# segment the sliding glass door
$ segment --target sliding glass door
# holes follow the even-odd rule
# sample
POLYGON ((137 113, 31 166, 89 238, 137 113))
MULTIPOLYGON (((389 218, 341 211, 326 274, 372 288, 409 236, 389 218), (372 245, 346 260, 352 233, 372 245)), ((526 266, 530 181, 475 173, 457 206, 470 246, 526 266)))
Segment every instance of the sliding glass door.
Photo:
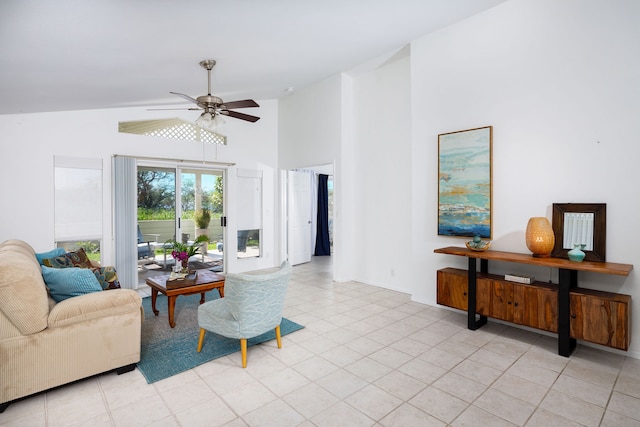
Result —
POLYGON ((182 242, 194 241, 198 236, 207 235, 210 244, 201 246, 201 262, 214 267, 214 271, 222 271, 223 257, 223 235, 222 218, 224 214, 224 187, 222 170, 207 170, 191 168, 180 168, 180 192, 181 196, 180 210, 181 214, 180 229, 182 242))
POLYGON ((221 225, 221 218, 224 214, 223 170, 194 167, 185 167, 160 165, 139 161, 137 171, 137 205, 139 282, 144 282, 146 275, 156 272, 161 273, 168 271, 174 263, 169 242, 175 240, 190 244, 200 235, 208 235, 209 243, 201 246, 199 255, 190 260, 194 268, 209 268, 215 271, 223 271, 223 237, 224 231, 221 225))

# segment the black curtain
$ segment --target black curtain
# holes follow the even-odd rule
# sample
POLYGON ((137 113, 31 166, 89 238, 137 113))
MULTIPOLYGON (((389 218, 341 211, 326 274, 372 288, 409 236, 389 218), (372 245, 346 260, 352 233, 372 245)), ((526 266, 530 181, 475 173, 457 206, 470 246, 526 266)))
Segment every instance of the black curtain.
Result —
POLYGON ((317 229, 314 255, 319 256, 323 256, 330 255, 329 225, 328 222, 328 175, 318 174, 318 195, 317 218, 317 229))

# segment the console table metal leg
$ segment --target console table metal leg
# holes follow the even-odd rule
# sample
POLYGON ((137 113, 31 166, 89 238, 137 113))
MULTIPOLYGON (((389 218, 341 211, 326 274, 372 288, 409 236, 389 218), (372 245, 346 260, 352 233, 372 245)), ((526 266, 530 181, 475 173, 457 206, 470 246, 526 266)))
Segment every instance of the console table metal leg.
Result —
MULTIPOLYGON (((487 316, 480 316, 477 320, 476 315, 477 286, 476 259, 469 257, 468 274, 468 329, 475 330, 481 327, 487 323, 487 316)), ((486 265, 481 265, 481 269, 486 269, 486 265)))
POLYGON ((577 287, 577 271, 560 268, 559 271, 558 308, 558 354, 569 358, 576 346, 576 339, 570 337, 570 293, 571 289, 577 287))

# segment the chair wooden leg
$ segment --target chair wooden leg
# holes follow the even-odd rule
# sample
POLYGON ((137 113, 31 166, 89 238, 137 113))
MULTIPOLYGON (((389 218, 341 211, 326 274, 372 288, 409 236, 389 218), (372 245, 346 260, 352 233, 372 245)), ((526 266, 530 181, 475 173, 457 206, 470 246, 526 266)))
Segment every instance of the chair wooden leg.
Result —
POLYGON ((282 348, 282 344, 281 335, 280 325, 278 325, 275 329, 275 331, 277 343, 278 348, 282 348))
POLYGON ((204 338, 206 331, 204 328, 200 328, 199 339, 197 348, 197 352, 201 352, 202 347, 204 338))
POLYGON ((247 363, 247 339, 240 339, 241 349, 242 363, 242 367, 246 369, 247 363))

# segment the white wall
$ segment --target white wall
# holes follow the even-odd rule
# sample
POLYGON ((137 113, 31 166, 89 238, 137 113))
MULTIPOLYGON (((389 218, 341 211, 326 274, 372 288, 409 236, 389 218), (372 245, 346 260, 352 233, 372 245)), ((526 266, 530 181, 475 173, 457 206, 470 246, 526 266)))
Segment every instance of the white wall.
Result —
POLYGON ((350 276, 347 249, 351 244, 348 222, 354 216, 349 214, 351 207, 349 196, 352 192, 352 181, 345 178, 350 160, 349 154, 343 151, 350 137, 344 126, 344 116, 350 117, 350 111, 344 89, 350 85, 350 78, 344 75, 335 75, 283 98, 279 102, 279 165, 284 170, 327 164, 334 164, 333 180, 334 184, 334 239, 332 259, 334 279, 338 281, 347 280, 350 276), (346 173, 343 164, 347 164, 346 173))
POLYGON ((336 75, 296 92, 279 100, 279 166, 286 170, 331 163, 339 157, 342 139, 341 132, 342 111, 341 96, 341 75, 336 75))
MULTIPOLYGON (((152 112, 139 108, 126 109, 98 110, 32 114, 0 115, 0 128, 2 132, 2 166, 0 170, 0 192, 3 207, 0 211, 0 241, 12 238, 24 239, 38 251, 45 251, 54 246, 53 155, 103 159, 104 237, 103 262, 113 263, 111 199, 111 158, 113 154, 203 161, 203 145, 199 143, 156 138, 118 133, 118 122, 176 116, 193 121, 197 112, 152 112)), ((225 126, 219 131, 228 137, 228 146, 204 144, 204 154, 206 161, 234 162, 238 168, 263 170, 267 193, 264 202, 266 239, 262 242, 270 258, 261 259, 259 267, 271 267, 279 263, 274 249, 276 234, 276 200, 274 185, 277 180, 277 100, 259 101, 261 107, 252 113, 262 117, 256 124, 227 118, 225 126)), ((241 262, 237 268, 243 270, 256 268, 241 262)))
POLYGON ((411 261, 412 257, 411 238, 411 189, 414 184, 411 180, 411 122, 410 60, 409 56, 399 56, 373 70, 354 79, 353 91, 354 105, 355 149, 357 153, 352 164, 346 167, 353 168, 356 192, 352 201, 355 218, 353 231, 354 247, 351 254, 352 279, 371 284, 407 292, 411 290, 411 261))
MULTIPOLYGON (((435 271, 440 267, 466 264, 449 256, 432 254, 435 248, 450 245, 463 245, 461 240, 436 236, 437 166, 437 134, 489 125, 493 125, 493 249, 527 253, 524 234, 528 218, 534 216, 551 216, 552 203, 607 202, 607 261, 640 265, 635 249, 638 234, 633 227, 640 205, 634 186, 640 179, 640 170, 636 164, 640 154, 640 146, 637 142, 637 123, 640 116, 639 90, 640 58, 638 54, 640 1, 512 0, 488 11, 415 41, 412 45, 413 183, 414 286, 411 291, 415 300, 433 304, 435 300, 435 271), (415 183, 425 183, 422 189, 415 183)), ((634 316, 631 355, 640 356, 640 281, 635 271, 627 278, 579 273, 579 283, 584 286, 632 295, 634 316)), ((535 273, 540 279, 557 278, 557 272, 542 268, 535 273)), ((518 265, 494 265, 504 271, 518 265)))

